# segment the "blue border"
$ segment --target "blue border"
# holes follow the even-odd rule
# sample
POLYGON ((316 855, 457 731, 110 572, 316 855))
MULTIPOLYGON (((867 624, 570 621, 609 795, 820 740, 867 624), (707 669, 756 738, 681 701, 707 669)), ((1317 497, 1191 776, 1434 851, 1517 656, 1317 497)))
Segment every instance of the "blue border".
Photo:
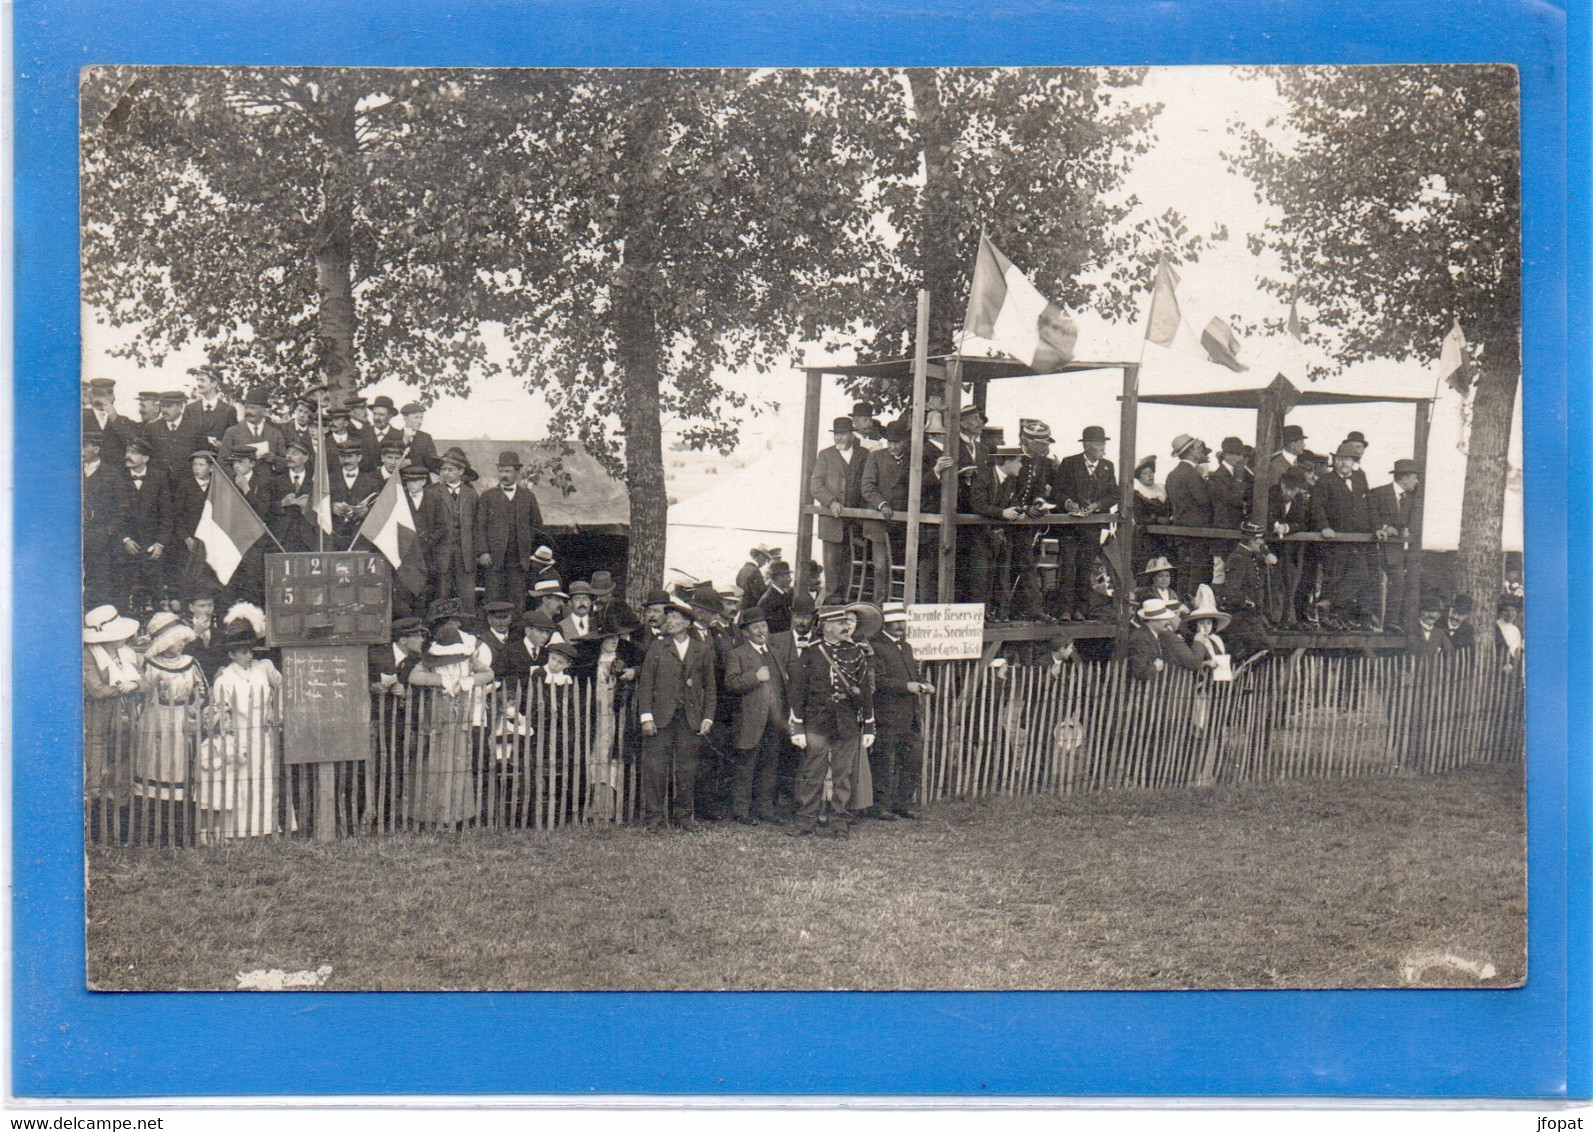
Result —
POLYGON ((28 687, 14 702, 14 1092, 31 1096, 287 1093, 807 1093, 1517 1097, 1589 1096, 1588 650, 1593 622, 1584 599, 1565 621, 1568 561, 1588 561, 1588 154, 1588 10, 1492 0, 1401 0, 1397 3, 1224 0, 955 3, 948 0, 601 3, 194 0, 20 0, 14 12, 16 83, 16 418, 27 458, 15 463, 15 647, 28 687), (75 86, 78 67, 96 62, 420 65, 668 65, 1414 62, 1514 62, 1523 90, 1529 586, 1533 597, 1529 757, 1530 983, 1518 991, 701 995, 90 995, 82 989, 83 930, 78 810, 78 612, 75 497, 78 345, 75 86), (1567 274, 1567 174, 1577 206, 1567 274), (1576 723, 1577 758, 1567 759, 1568 722, 1576 723))

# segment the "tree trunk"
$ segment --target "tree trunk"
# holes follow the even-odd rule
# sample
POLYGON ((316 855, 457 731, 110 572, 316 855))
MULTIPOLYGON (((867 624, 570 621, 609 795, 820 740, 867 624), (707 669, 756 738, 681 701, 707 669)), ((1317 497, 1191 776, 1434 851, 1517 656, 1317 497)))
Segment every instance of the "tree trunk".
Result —
POLYGON ((948 123, 939 97, 938 82, 933 69, 911 68, 906 71, 918 125, 925 178, 919 233, 921 288, 931 291, 930 353, 948 353, 963 319, 963 307, 955 302, 966 269, 960 271, 954 227, 949 223, 957 193, 949 169, 952 146, 948 123))
POLYGON ((645 72, 632 99, 636 108, 627 125, 624 166, 627 172, 617 220, 624 237, 623 263, 615 274, 612 306, 620 374, 625 392, 621 410, 630 511, 626 598, 638 610, 648 591, 662 585, 665 562, 668 499, 665 488, 659 397, 663 351, 654 297, 659 287, 656 213, 663 172, 653 167, 659 159, 659 134, 665 122, 665 75, 645 72))
POLYGON ((1487 626, 1502 588, 1502 539, 1504 504, 1508 473, 1508 452, 1516 392, 1520 377, 1518 351, 1490 350, 1490 357, 1474 371, 1478 383, 1473 403, 1459 539, 1461 574, 1459 591, 1470 595, 1475 605, 1474 621, 1487 626))
POLYGON ((329 155, 323 171, 324 202, 315 237, 315 253, 318 300, 318 332, 323 376, 330 385, 335 403, 361 386, 354 345, 357 321, 352 292, 352 252, 351 241, 353 186, 360 150, 356 132, 356 92, 332 81, 324 90, 319 115, 329 155))

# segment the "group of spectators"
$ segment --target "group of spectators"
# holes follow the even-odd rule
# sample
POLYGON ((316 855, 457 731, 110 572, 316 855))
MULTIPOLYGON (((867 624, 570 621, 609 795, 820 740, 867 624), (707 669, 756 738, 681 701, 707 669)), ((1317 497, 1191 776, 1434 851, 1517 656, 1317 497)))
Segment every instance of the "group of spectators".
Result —
POLYGON ((265 390, 249 390, 239 408, 225 399, 210 374, 200 371, 192 398, 178 391, 140 393, 138 421, 117 414, 114 381, 100 377, 86 384, 82 428, 83 545, 86 607, 109 603, 131 613, 174 607, 186 591, 209 582, 228 599, 264 604, 265 553, 353 549, 374 502, 391 479, 398 476, 414 516, 422 587, 394 592, 400 614, 422 614, 432 601, 456 597, 467 612, 474 611, 479 587, 489 600, 527 601, 536 583, 555 573, 554 544, 529 481, 531 470, 513 450, 499 454, 493 485, 478 491, 479 474, 464 451, 454 446, 440 453, 424 426, 425 409, 418 402, 397 407, 389 396, 353 397, 331 405, 325 393, 297 400, 283 419, 273 419, 265 390), (270 532, 251 548, 223 587, 212 571, 198 530, 213 474, 227 475, 270 532), (331 530, 323 530, 317 511, 315 461, 324 461, 331 530))

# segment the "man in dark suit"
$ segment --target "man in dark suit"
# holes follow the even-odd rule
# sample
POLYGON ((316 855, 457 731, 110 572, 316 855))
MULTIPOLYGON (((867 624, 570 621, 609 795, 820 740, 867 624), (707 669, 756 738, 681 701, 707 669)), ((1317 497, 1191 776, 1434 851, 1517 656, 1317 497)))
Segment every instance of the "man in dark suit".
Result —
POLYGON ((116 533, 120 539, 122 595, 118 606, 126 612, 158 605, 166 596, 170 568, 165 556, 175 542, 172 526, 173 489, 166 471, 151 464, 152 446, 140 436, 128 440, 124 457, 127 478, 122 520, 116 533))
POLYGON ((1249 495, 1246 469, 1245 446, 1240 438, 1229 436, 1222 441, 1217 466, 1206 478, 1212 502, 1212 526, 1236 531, 1249 512, 1249 495))
POLYGON ((174 539, 181 544, 184 553, 177 556, 165 555, 170 561, 169 587, 179 590, 187 589, 196 585, 209 584, 218 592, 221 588, 206 560, 203 546, 195 535, 209 491, 212 476, 216 474, 216 454, 207 449, 199 449, 190 453, 188 458, 174 475, 175 486, 172 492, 171 527, 174 539))
POLYGON ((769 561, 768 548, 762 544, 750 548, 748 562, 742 565, 736 576, 735 585, 740 592, 739 609, 744 611, 758 604, 767 584, 763 571, 769 561))
POLYGON ((905 638, 907 611, 901 602, 888 602, 883 608, 884 625, 871 643, 874 656, 876 742, 869 752, 874 798, 874 815, 884 821, 917 817, 910 807, 921 776, 923 740, 918 721, 918 696, 934 694, 934 686, 924 680, 911 646, 905 638))
POLYGON ((1270 457, 1269 468, 1269 483, 1277 484, 1286 471, 1297 466, 1299 458, 1305 451, 1305 444, 1307 437, 1300 425, 1289 424, 1282 427, 1282 448, 1270 457))
POLYGON ((111 466, 102 458, 102 437, 98 432, 86 429, 81 438, 82 460, 81 505, 84 600, 88 606, 120 602, 122 598, 118 557, 120 548, 118 535, 125 512, 125 480, 120 469, 111 466))
POLYGON ((126 443, 142 432, 135 422, 119 415, 115 408, 115 381, 108 378, 95 378, 88 383, 89 405, 82 410, 82 431, 86 433, 95 432, 100 434, 101 457, 112 470, 124 466, 126 443))
MULTIPOLYGON (((269 519, 277 510, 277 503, 282 493, 277 477, 273 475, 265 459, 256 459, 256 447, 246 446, 230 449, 228 461, 233 482, 257 516, 269 526, 269 519)), ((265 574, 264 554, 277 549, 271 537, 267 536, 257 541, 243 557, 228 587, 234 598, 264 605, 265 574)))
POLYGON ((825 589, 836 600, 844 599, 849 584, 851 521, 840 517, 841 509, 862 507, 861 481, 867 454, 856 442, 851 418, 837 416, 832 423, 833 444, 819 453, 810 478, 809 489, 815 501, 830 512, 815 517, 815 533, 823 545, 823 568, 825 589))
POLYGON ((818 613, 823 640, 803 650, 788 682, 793 745, 803 752, 797 785, 798 823, 792 831, 797 834, 813 834, 828 831, 840 837, 849 836, 853 775, 861 747, 865 752, 875 741, 874 678, 870 654, 850 639, 857 618, 843 607, 831 605, 818 613), (827 813, 823 790, 827 776, 832 784, 827 813))
POLYGON ((267 473, 274 474, 283 467, 284 436, 280 428, 268 419, 268 399, 264 389, 255 388, 244 397, 244 420, 229 427, 222 438, 223 451, 236 451, 247 447, 256 454, 256 461, 267 473))
MULTIPOLYGON (((1081 435, 1082 452, 1065 458, 1058 464, 1056 500, 1068 515, 1108 514, 1117 508, 1119 490, 1113 463, 1105 455, 1107 436, 1101 426, 1088 426, 1081 435)), ((1101 527, 1069 524, 1057 530, 1059 560, 1058 583, 1061 620, 1085 620, 1090 606, 1091 574, 1101 546, 1101 527)))
MULTIPOLYGON (((979 539, 958 537, 958 601, 985 603, 987 620, 1004 621, 1011 612, 1009 599, 1013 592, 1010 573, 1014 558, 1011 544, 1029 534, 1027 526, 1010 530, 1004 526, 992 524, 978 529, 979 539)), ((1024 458, 1022 448, 996 448, 990 459, 975 472, 958 507, 990 519, 1012 521, 1024 517, 1024 503, 1015 495, 1024 458)))
POLYGON ((775 810, 779 763, 783 751, 790 745, 787 709, 788 658, 783 659, 770 648, 770 628, 761 608, 755 605, 740 615, 743 640, 729 650, 724 659, 724 687, 737 697, 734 724, 734 765, 731 792, 732 819, 747 825, 778 820, 775 810))
POLYGON ((431 435, 422 429, 425 412, 424 406, 417 402, 410 402, 401 409, 403 420, 403 435, 407 448, 407 464, 424 466, 429 470, 435 470, 438 459, 435 443, 431 435))
POLYGON ((1420 552, 1409 547, 1410 534, 1419 484, 1419 468, 1414 460, 1402 459, 1395 462, 1392 482, 1367 492, 1373 528, 1382 544, 1381 559, 1387 584, 1384 622, 1386 628, 1397 629, 1403 625, 1410 564, 1420 552))
POLYGON ((1406 646, 1409 653, 1418 658, 1448 654, 1455 647, 1450 637, 1439 624, 1444 614, 1442 601, 1435 596, 1422 598, 1418 627, 1408 635, 1406 646))
MULTIPOLYGON (((983 438, 986 421, 984 411, 975 404, 968 404, 960 411, 958 435, 948 441, 948 450, 936 459, 933 467, 943 491, 953 475, 956 479, 959 512, 973 510, 966 501, 974 493, 976 481, 994 458, 995 446, 983 438)), ((955 534, 956 548, 955 598, 959 601, 987 602, 991 589, 992 542, 1001 543, 1005 537, 994 528, 969 525, 958 527, 955 534)))
POLYGON ((636 703, 643 734, 642 769, 642 813, 647 829, 663 829, 666 823, 665 807, 668 788, 673 780, 672 818, 677 826, 691 832, 698 828, 694 815, 694 793, 700 744, 712 727, 717 701, 713 647, 691 633, 692 612, 683 604, 671 604, 664 614, 663 635, 652 643, 644 659, 638 681, 636 703))
POLYGON ((461 448, 448 449, 441 459, 438 472, 441 481, 427 489, 418 523, 419 540, 426 550, 433 591, 437 598, 457 598, 466 614, 474 611, 476 596, 477 545, 475 539, 478 498, 472 482, 478 478, 461 448))
POLYGON ((186 409, 200 424, 206 444, 219 452, 225 450, 225 438, 227 430, 239 422, 239 417, 236 408, 223 398, 219 384, 212 373, 207 370, 195 370, 195 396, 186 409))
POLYGON ((771 563, 767 587, 756 606, 765 618, 771 634, 783 633, 790 629, 794 596, 792 571, 789 563, 778 559, 771 563))
MULTIPOLYGON (((488 625, 479 640, 491 651, 494 676, 498 681, 504 681, 511 665, 515 662, 514 650, 524 631, 515 626, 516 616, 519 611, 513 602, 499 600, 485 602, 481 609, 488 625)), ((522 648, 521 655, 526 655, 522 648)))
POLYGON ((380 452, 383 445, 391 441, 399 442, 401 451, 408 446, 403 444, 404 439, 402 426, 396 423, 397 410, 390 396, 380 394, 371 403, 369 412, 371 420, 369 428, 372 439, 380 452))
POLYGON ((273 502, 270 516, 263 516, 277 538, 287 552, 302 552, 316 549, 319 542, 316 516, 311 509, 313 489, 313 473, 309 465, 313 454, 308 438, 296 436, 286 442, 284 453, 286 469, 278 484, 279 491, 273 502))
POLYGON ((1313 523, 1323 536, 1323 592, 1330 609, 1329 627, 1338 629, 1364 627, 1369 622, 1371 605, 1368 598, 1372 578, 1369 551, 1376 549, 1364 543, 1334 543, 1335 536, 1341 534, 1368 534, 1373 532, 1371 513, 1366 494, 1355 477, 1355 451, 1352 445, 1344 444, 1334 453, 1332 472, 1320 478, 1312 494, 1313 523))
POLYGON ((289 416, 279 423, 278 427, 283 435, 284 453, 288 444, 297 438, 307 444, 313 458, 320 439, 316 422, 316 403, 312 398, 302 397, 295 400, 289 416))
POLYGON ((179 474, 184 464, 195 451, 208 448, 201 424, 196 417, 186 412, 187 400, 181 392, 172 391, 160 394, 161 420, 151 423, 144 434, 153 444, 152 462, 175 475, 179 474))
POLYGON ((1269 646, 1266 573, 1278 560, 1268 551, 1262 528, 1246 518, 1240 523, 1241 536, 1237 546, 1225 557, 1225 580, 1220 593, 1220 607, 1232 615, 1232 623, 1226 635, 1230 650, 1238 660, 1269 646))
MULTIPOLYGON (((910 469, 911 425, 906 419, 892 420, 884 429, 885 446, 867 453, 860 485, 863 505, 880 513, 880 520, 863 520, 862 531, 871 544, 875 575, 874 601, 883 603, 889 596, 890 564, 906 562, 906 522, 892 522, 899 515, 905 516, 910 500, 910 469)), ((934 598, 938 551, 936 545, 938 526, 920 526, 917 589, 921 601, 934 598)), ((937 447, 926 442, 923 454, 920 513, 934 512, 938 506, 938 476, 932 468, 940 453, 937 447)))
POLYGON ((1188 670, 1200 668, 1200 660, 1177 633, 1178 614, 1161 599, 1149 599, 1140 606, 1131 624, 1130 631, 1119 647, 1119 654, 1126 659, 1131 675, 1141 682, 1153 682, 1171 666, 1188 670))
POLYGON ((522 465, 517 451, 503 451, 497 459, 498 483, 480 494, 476 511, 474 543, 478 564, 486 569, 486 592, 489 599, 523 603, 527 591, 529 558, 536 549, 547 542, 540 507, 531 489, 519 481, 522 465))
MULTIPOLYGON (((1202 441, 1187 434, 1181 434, 1173 440, 1173 455, 1180 461, 1170 472, 1166 481, 1170 526, 1212 527, 1212 495, 1202 468, 1209 456, 1209 449, 1202 441)), ((1210 582, 1212 578, 1212 545, 1204 538, 1178 537, 1175 541, 1179 567, 1177 589, 1179 593, 1193 595, 1200 584, 1210 582)))
POLYGON ((352 545, 365 518, 383 486, 377 474, 363 470, 364 447, 357 440, 345 439, 337 452, 340 467, 330 475, 330 494, 333 522, 332 549, 340 551, 348 549, 352 545))

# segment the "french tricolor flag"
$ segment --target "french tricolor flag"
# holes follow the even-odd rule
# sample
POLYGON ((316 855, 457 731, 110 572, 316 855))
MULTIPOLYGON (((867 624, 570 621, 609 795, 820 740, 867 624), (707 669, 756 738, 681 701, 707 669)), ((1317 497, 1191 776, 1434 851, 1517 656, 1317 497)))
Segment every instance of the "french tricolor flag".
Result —
POLYGON ((1239 359, 1240 341, 1226 320, 1211 316, 1197 332, 1198 317, 1192 319, 1180 299, 1178 292, 1180 280, 1174 269, 1164 261, 1158 265, 1146 334, 1146 341, 1162 347, 1203 357, 1234 372, 1243 372, 1248 368, 1239 359))
POLYGON ((396 473, 390 477, 365 518, 358 535, 368 539, 387 559, 393 568, 395 578, 410 594, 420 594, 426 579, 417 529, 408 494, 402 489, 400 477, 396 473))
POLYGON ((997 349, 1039 373, 1052 372, 1073 359, 1078 337, 1077 322, 1039 293, 1030 282, 982 233, 964 325, 966 334, 990 341, 997 349))

